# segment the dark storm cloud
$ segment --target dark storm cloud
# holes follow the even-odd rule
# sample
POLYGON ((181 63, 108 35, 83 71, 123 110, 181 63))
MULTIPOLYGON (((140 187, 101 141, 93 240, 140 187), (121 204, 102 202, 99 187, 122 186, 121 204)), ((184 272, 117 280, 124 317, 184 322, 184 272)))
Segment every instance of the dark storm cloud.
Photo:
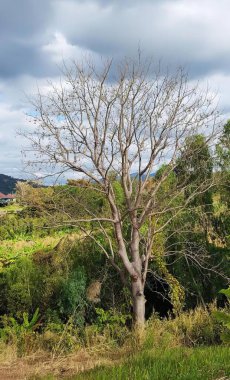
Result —
POLYGON ((1 0, 0 5, 0 19, 1 37, 5 36, 8 38, 12 36, 16 37, 17 36, 31 35, 38 32, 38 30, 42 30, 43 26, 46 24, 49 19, 51 11, 52 2, 49 0, 1 0))
POLYGON ((39 77, 50 75, 58 72, 57 67, 52 63, 50 61, 49 57, 46 57, 42 51, 40 46, 29 42, 12 42, 11 44, 7 44, 3 45, 0 51, 0 76, 3 77, 8 78, 19 75, 23 75, 28 74, 39 77))
POLYGON ((41 75, 46 75, 50 73, 49 61, 44 56, 41 47, 45 42, 47 37, 46 34, 53 11, 53 2, 48 0, 0 0, 0 77, 9 77, 27 73, 41 75))
POLYGON ((140 45, 145 55, 152 55, 158 59, 163 59, 169 64, 176 65, 180 64, 188 66, 193 77, 223 70, 230 72, 230 50, 228 39, 230 28, 226 15, 230 12, 230 0, 205 0, 201 1, 179 0, 114 1, 107 1, 103 0, 91 1, 70 0, 64 3, 59 0, 56 16, 56 24, 59 20, 59 28, 71 43, 93 51, 99 54, 117 56, 132 55, 140 45))

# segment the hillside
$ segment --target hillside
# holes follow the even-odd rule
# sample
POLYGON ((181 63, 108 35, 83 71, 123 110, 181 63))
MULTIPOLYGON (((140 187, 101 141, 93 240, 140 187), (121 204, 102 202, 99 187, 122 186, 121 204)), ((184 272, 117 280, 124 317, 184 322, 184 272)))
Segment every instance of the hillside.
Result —
POLYGON ((0 192, 5 193, 3 194, 13 193, 15 190, 16 183, 19 181, 24 181, 21 179, 14 178, 8 175, 0 174, 0 192))

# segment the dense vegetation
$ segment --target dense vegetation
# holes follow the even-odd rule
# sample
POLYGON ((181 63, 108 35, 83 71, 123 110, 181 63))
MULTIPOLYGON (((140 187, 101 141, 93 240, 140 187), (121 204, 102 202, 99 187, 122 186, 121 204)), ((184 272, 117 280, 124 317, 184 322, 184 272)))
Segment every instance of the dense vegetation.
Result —
MULTIPOLYGON (((0 265, 0 306, 1 322, 0 326, 1 350, 7 352, 10 346, 18 357, 41 350, 56 356, 97 346, 111 350, 115 348, 124 349, 132 355, 132 343, 143 349, 135 358, 113 370, 101 369, 78 378, 96 379, 123 378, 144 379, 149 379, 152 371, 156 374, 154 378, 209 379, 228 374, 227 363, 227 347, 204 348, 204 346, 220 345, 230 323, 216 314, 215 298, 219 298, 216 305, 228 307, 225 296, 219 293, 220 289, 227 288, 230 275, 229 260, 230 241, 229 184, 229 121, 215 149, 216 155, 205 145, 202 136, 197 136, 186 144, 201 144, 200 155, 191 157, 190 167, 183 166, 183 154, 179 160, 177 169, 162 186, 160 203, 169 197, 176 182, 188 180, 192 188, 201 177, 208 176, 213 178, 215 185, 208 191, 199 195, 189 203, 185 211, 179 214, 157 238, 146 285, 146 318, 150 317, 148 338, 138 340, 131 330, 132 313, 129 290, 120 282, 117 272, 113 269, 100 248, 89 235, 92 230, 92 223, 86 222, 81 227, 75 220, 85 217, 85 205, 96 215, 107 216, 108 206, 107 200, 95 190, 95 184, 84 180, 70 180, 67 185, 44 188, 34 188, 28 184, 19 182, 17 186, 17 199, 19 206, 17 212, 5 213, 0 216, 0 265), (198 160, 203 162, 203 172, 196 170, 198 160), (170 318, 161 321, 158 316, 170 318), (203 346, 192 351, 191 347, 203 346), (161 350, 168 347, 164 355, 161 350), (173 343, 177 348, 172 352, 173 343), (203 368, 204 357, 206 364, 203 368)), ((118 195, 122 207, 123 195, 119 178, 114 176, 114 188, 118 195)), ((164 166, 148 181, 151 187, 164 172, 164 166)), ((93 232, 100 239, 102 246, 107 244, 99 230, 94 227, 93 232)), ((189 190, 178 198, 174 202, 183 202, 183 198, 189 197, 189 190)), ((109 225, 105 226, 108 234, 112 235, 109 225)), ((126 228, 129 234, 129 224, 126 228)))

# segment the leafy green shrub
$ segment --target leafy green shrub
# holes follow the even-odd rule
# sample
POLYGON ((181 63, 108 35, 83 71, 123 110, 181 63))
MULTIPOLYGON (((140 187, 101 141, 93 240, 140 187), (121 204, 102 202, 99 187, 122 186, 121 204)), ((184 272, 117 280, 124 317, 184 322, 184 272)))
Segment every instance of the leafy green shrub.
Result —
POLYGON ((26 257, 23 257, 18 259, 15 263, 6 268, 4 275, 6 286, 5 292, 7 307, 7 313, 8 313, 14 316, 22 314, 23 312, 27 312, 32 313, 39 306, 38 304, 41 298, 42 286, 42 279, 41 272, 36 268, 31 259, 26 257))
POLYGON ((125 315, 119 312, 114 309, 105 310, 101 308, 96 308, 95 311, 96 309, 97 318, 96 323, 99 328, 99 329, 103 330, 104 327, 109 325, 111 326, 118 325, 125 326, 128 318, 132 318, 131 317, 130 315, 125 315))
POLYGON ((106 311, 101 308, 96 308, 97 319, 96 320, 96 324, 98 331, 104 334, 108 341, 112 340, 119 345, 122 345, 130 334, 130 332, 127 326, 127 322, 131 319, 131 315, 127 314, 123 314, 115 309, 110 309, 106 311))
POLYGON ((74 323, 80 327, 84 325, 85 308, 87 303, 86 300, 86 277, 83 268, 78 268, 70 274, 70 275, 67 279, 62 281, 59 285, 59 293, 57 305, 61 316, 65 318, 72 316, 74 320, 74 323))
POLYGON ((69 253, 66 254, 66 245, 60 250, 50 250, 41 249, 33 255, 20 256, 15 258, 13 262, 2 267, 0 275, 0 283, 1 287, 0 294, 0 315, 6 314, 17 318, 21 316, 23 312, 28 312, 30 316, 38 306, 42 312, 44 324, 50 319, 51 311, 55 312, 60 320, 65 323, 74 313, 74 323, 81 328, 85 324, 86 294, 87 279, 84 268, 74 263, 73 259, 69 257, 69 253))
POLYGON ((24 312, 22 316, 22 320, 20 322, 13 317, 3 316, 1 320, 3 326, 0 330, 0 336, 2 340, 9 344, 15 344, 17 348, 18 357, 30 352, 34 347, 36 340, 36 335, 35 331, 38 326, 39 314, 39 310, 38 307, 29 321, 28 313, 24 312))

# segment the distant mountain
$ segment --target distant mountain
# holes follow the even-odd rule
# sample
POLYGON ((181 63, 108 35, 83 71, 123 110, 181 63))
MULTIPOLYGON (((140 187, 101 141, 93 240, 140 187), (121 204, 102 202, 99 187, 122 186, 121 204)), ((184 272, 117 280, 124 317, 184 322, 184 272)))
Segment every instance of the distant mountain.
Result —
POLYGON ((15 192, 16 184, 19 181, 25 181, 21 179, 19 179, 13 178, 13 177, 2 174, 0 174, 0 192, 4 194, 14 193, 15 192))
MULTIPOLYGON (((138 178, 139 176, 139 174, 137 173, 132 173, 131 176, 131 178, 138 178)), ((154 173, 150 173, 149 177, 155 177, 155 173, 156 175, 155 171, 154 173)), ((142 178, 143 181, 146 177, 146 175, 143 175, 142 178)))

